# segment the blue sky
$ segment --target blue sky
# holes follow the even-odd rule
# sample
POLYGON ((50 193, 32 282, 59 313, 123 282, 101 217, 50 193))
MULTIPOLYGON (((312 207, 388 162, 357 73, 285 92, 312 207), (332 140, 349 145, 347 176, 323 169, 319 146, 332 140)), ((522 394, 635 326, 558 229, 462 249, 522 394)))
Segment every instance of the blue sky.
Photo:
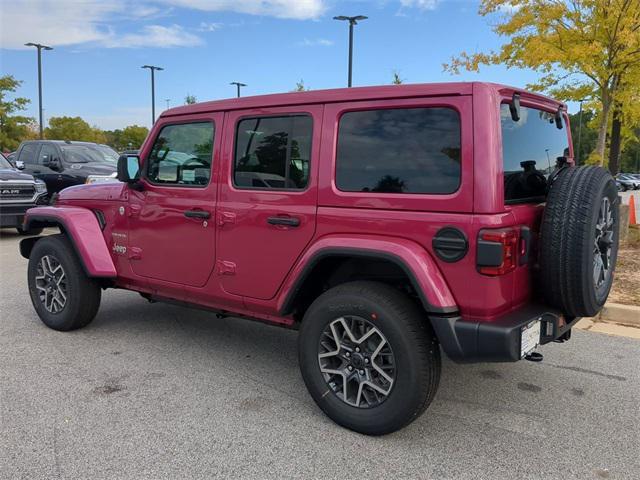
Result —
POLYGON ((45 118, 64 115, 81 117, 104 129, 121 128, 130 124, 150 125, 150 83, 148 71, 140 68, 144 64, 155 64, 166 68, 156 76, 156 111, 164 110, 168 98, 172 107, 183 103, 187 94, 195 95, 199 101, 232 97, 236 92, 229 82, 240 81, 247 84, 243 96, 288 91, 302 78, 308 88, 317 89, 347 86, 347 23, 333 20, 334 15, 366 15, 370 18, 355 27, 354 86, 389 84, 395 70, 409 83, 470 80, 478 79, 522 86, 536 78, 533 72, 495 67, 483 68, 480 74, 464 73, 456 77, 444 72, 441 64, 460 51, 486 50, 500 46, 500 39, 491 32, 490 20, 478 16, 478 0, 382 0, 362 1, 316 0, 56 0, 0 0, 0 72, 24 81, 18 93, 33 100, 27 114, 37 117, 37 77, 35 49, 22 46, 26 42, 39 42, 54 46, 53 51, 43 53, 44 99, 45 118))

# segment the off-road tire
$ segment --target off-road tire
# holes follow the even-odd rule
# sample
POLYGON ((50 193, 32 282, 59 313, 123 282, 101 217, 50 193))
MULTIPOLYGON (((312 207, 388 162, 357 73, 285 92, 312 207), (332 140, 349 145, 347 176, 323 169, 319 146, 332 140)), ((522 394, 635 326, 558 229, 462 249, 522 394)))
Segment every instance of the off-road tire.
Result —
POLYGON ((33 306, 44 324, 55 330, 62 331, 68 331, 78 329, 86 326, 93 320, 98 310, 101 298, 101 289, 98 283, 93 279, 88 277, 68 238, 62 234, 44 237, 36 242, 30 254, 28 268, 28 287, 33 306), (66 300, 64 306, 58 311, 54 313, 47 309, 40 296, 40 291, 36 285, 39 263, 46 256, 53 259, 62 267, 65 277, 65 290, 66 300))
POLYGON ((399 430, 419 417, 430 404, 438 388, 441 366, 439 346, 426 316, 412 299, 389 285, 370 281, 357 281, 338 285, 319 296, 308 309, 301 324, 298 346, 299 362, 302 375, 310 394, 319 407, 335 422, 351 430, 368 435, 383 435, 399 430), (338 318, 356 316, 368 319, 386 338, 393 351, 396 374, 393 386, 385 400, 380 405, 360 409, 345 402, 331 389, 321 373, 318 354, 320 338, 329 324, 338 318))
POLYGON ((28 236, 34 236, 39 235, 43 232, 43 228, 35 228, 25 229, 21 226, 19 226, 15 228, 19 234, 19 235, 28 236))
POLYGON ((560 172, 550 189, 542 220, 539 256, 541 288, 547 303, 560 309, 566 314, 575 317, 596 315, 604 304, 610 291, 617 257, 619 237, 619 200, 615 181, 604 168, 592 166, 566 168, 560 172), (609 200, 613 221, 608 275, 598 288, 594 279, 595 259, 596 228, 604 198, 609 200))

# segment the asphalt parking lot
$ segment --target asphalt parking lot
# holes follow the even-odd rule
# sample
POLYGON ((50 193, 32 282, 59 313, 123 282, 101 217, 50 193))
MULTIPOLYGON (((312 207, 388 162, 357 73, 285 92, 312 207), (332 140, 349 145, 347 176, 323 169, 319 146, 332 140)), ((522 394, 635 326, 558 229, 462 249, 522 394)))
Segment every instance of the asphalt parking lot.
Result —
POLYGON ((6 230, 0 240, 0 478, 274 478, 570 479, 640 479, 640 341, 577 330, 569 343, 543 346, 543 363, 457 365, 445 360, 440 389, 433 404, 421 418, 404 430, 382 438, 368 438, 340 428, 323 415, 308 396, 296 365, 296 332, 238 319, 216 319, 215 315, 162 304, 150 304, 130 291, 106 291, 98 317, 87 329, 65 334, 46 329, 35 314, 26 291, 26 261, 17 254, 18 236, 6 230))

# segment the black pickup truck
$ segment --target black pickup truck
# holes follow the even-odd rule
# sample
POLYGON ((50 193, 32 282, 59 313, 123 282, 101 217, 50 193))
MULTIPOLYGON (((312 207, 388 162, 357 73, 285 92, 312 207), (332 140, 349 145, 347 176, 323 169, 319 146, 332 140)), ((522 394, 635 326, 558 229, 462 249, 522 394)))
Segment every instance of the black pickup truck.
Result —
POLYGON ((27 230, 23 228, 23 221, 25 213, 28 209, 37 205, 46 204, 48 200, 46 184, 30 175, 20 172, 12 166, 8 160, 0 153, 0 228, 10 227, 16 228, 19 233, 23 235, 37 235, 43 230, 39 228, 27 230))

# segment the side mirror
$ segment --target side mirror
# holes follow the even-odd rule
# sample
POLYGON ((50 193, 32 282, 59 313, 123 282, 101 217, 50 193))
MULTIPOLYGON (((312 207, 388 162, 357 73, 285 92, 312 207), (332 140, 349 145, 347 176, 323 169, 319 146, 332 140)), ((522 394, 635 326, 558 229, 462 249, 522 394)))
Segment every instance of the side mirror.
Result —
POLYGON ((138 156, 130 155, 121 155, 118 160, 117 169, 117 179, 122 182, 132 184, 138 182, 140 170, 140 160, 138 156))
POLYGON ((25 167, 24 161, 20 160, 16 160, 15 165, 16 168, 20 170, 23 170, 25 167))

